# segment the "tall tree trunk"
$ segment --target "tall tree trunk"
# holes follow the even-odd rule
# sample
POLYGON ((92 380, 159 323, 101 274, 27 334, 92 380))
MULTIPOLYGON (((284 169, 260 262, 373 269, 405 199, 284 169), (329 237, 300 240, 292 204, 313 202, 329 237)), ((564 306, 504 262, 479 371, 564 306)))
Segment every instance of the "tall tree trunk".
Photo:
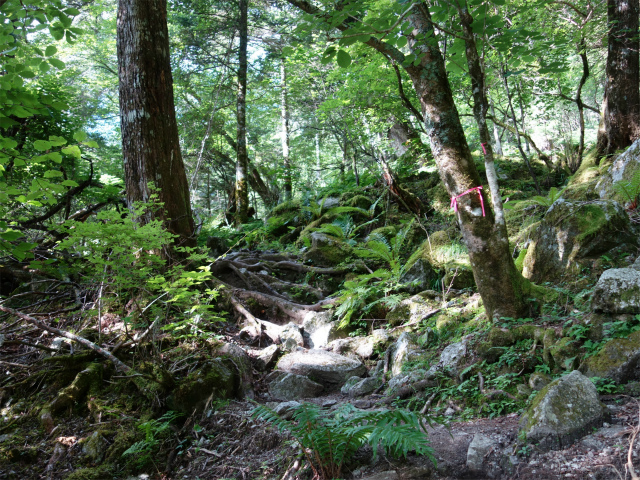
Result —
POLYGON ((585 126, 584 113, 584 104, 581 97, 582 89, 584 86, 589 75, 589 65, 586 53, 586 45, 584 37, 582 37, 578 45, 578 54, 582 60, 583 72, 576 93, 575 101, 578 108, 579 116, 579 123, 580 133, 576 164, 570 166, 572 173, 576 172, 582 163, 584 152, 585 126))
POLYGON ((291 200, 292 196, 292 181, 290 157, 290 147, 289 114, 289 109, 287 91, 287 80, 285 64, 285 60, 284 56, 281 60, 281 111, 282 137, 281 141, 283 156, 284 178, 284 182, 285 200, 291 200))
POLYGON ((598 160, 604 156, 611 155, 617 150, 628 147, 638 137, 640 126, 640 93, 639 89, 640 77, 639 67, 640 63, 638 34, 640 6, 639 0, 607 0, 608 26, 608 49, 605 88, 601 121, 597 140, 598 160))
POLYGON ((235 221, 236 227, 247 222, 249 205, 248 188, 248 157, 246 137, 246 101, 247 79, 247 53, 248 31, 248 0, 239 0, 240 13, 239 24, 239 66, 237 78, 238 85, 237 100, 237 152, 236 171, 235 194, 235 221))
POLYGON ((488 102, 486 94, 485 78, 475 40, 475 35, 472 29, 473 20, 467 6, 458 8, 460 19, 465 37, 465 50, 471 81, 474 102, 473 107, 473 112, 478 128, 484 158, 486 174, 491 194, 492 203, 494 208, 496 227, 503 238, 508 238, 503 206, 499 189, 498 180, 494 162, 493 151, 490 140, 490 136, 486 121, 486 117, 488 110, 488 102))
POLYGON ((148 212, 143 221, 147 222, 153 219, 163 219, 168 230, 177 235, 177 244, 195 246, 194 229, 188 185, 180 149, 174 104, 167 21, 166 0, 119 0, 117 19, 117 48, 119 72, 120 113, 127 202, 130 208, 134 202, 148 202, 151 198, 151 183, 157 188, 158 200, 163 203, 163 208, 148 212))
POLYGON ((522 147, 521 138, 518 129, 518 124, 516 118, 515 112, 511 98, 505 67, 502 63, 500 64, 501 75, 507 98, 509 111, 510 111, 512 124, 515 130, 515 138, 518 149, 523 159, 534 182, 537 194, 542 195, 537 177, 532 167, 529 159, 522 147))
POLYGON ((320 148, 319 135, 317 132, 315 135, 315 146, 316 166, 316 170, 315 174, 318 188, 321 186, 321 181, 322 177, 320 171, 321 173, 321 161, 320 148))

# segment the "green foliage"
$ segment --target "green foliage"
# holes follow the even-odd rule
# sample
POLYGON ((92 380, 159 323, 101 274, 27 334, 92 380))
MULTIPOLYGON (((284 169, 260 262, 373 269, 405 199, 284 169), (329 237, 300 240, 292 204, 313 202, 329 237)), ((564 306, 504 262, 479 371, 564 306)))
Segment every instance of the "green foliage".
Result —
POLYGON ((356 248, 355 253, 362 258, 370 258, 386 263, 388 268, 380 268, 371 273, 359 275, 352 280, 345 281, 340 293, 336 315, 340 320, 340 327, 343 328, 348 325, 354 314, 364 315, 379 306, 389 310, 399 304, 404 297, 396 292, 402 287, 400 279, 405 271, 408 263, 403 263, 401 257, 404 243, 413 224, 413 221, 399 231, 396 236, 389 241, 382 235, 374 235, 366 243, 363 248, 356 248))
POLYGON ((598 393, 603 394, 614 394, 621 393, 623 389, 620 385, 617 385, 615 381, 609 378, 595 377, 589 377, 596 387, 598 393))
POLYGON ((563 195, 564 189, 559 190, 555 187, 551 187, 546 197, 544 196, 536 195, 524 200, 516 202, 505 203, 504 206, 505 210, 513 209, 517 207, 522 208, 529 206, 540 206, 546 208, 548 208, 563 195))
POLYGON ((277 415, 274 411, 265 406, 259 405, 253 410, 253 416, 273 424, 281 431, 288 431, 301 447, 304 455, 317 476, 324 479, 339 478, 345 465, 353 456, 359 447, 366 444, 372 445, 375 456, 380 445, 388 455, 406 457, 409 451, 414 451, 418 454, 427 456, 435 465, 435 459, 421 420, 416 414, 403 409, 370 411, 361 411, 349 404, 344 404, 330 414, 324 412, 315 404, 305 403, 295 409, 293 420, 286 420, 277 415))
POLYGON ((179 412, 169 411, 158 419, 150 420, 139 424, 138 427, 144 434, 144 439, 134 443, 127 450, 123 452, 122 457, 130 457, 134 456, 133 460, 135 464, 141 467, 149 463, 153 463, 154 457, 158 452, 162 441, 164 441, 171 429, 171 424, 177 419, 183 415, 179 412))

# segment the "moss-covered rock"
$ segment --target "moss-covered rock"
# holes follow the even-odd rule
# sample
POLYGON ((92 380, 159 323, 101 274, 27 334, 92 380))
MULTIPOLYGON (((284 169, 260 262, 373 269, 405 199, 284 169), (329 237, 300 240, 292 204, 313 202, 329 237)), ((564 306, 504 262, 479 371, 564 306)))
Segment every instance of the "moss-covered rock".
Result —
POLYGON ((334 266, 343 262, 350 258, 353 254, 352 247, 343 241, 322 233, 316 232, 311 234, 312 247, 303 255, 304 261, 311 261, 314 265, 325 266, 334 266))
POLYGON ((533 232, 532 241, 524 261, 523 275, 534 282, 540 282, 561 277, 567 274, 576 274, 581 270, 580 262, 585 259, 598 257, 616 247, 626 245, 635 249, 638 243, 637 236, 630 224, 628 216, 622 207, 616 202, 611 201, 579 202, 571 202, 560 199, 550 207, 539 227, 533 232))
POLYGON ((422 295, 418 294, 402 301, 396 306, 389 311, 385 317, 389 325, 394 326, 406 323, 419 321, 433 311, 436 307, 433 301, 422 295))
POLYGON ((233 398, 239 396, 239 377, 230 361, 225 361, 219 357, 205 364, 197 371, 193 372, 180 382, 168 400, 169 408, 189 415, 194 411, 202 411, 210 400, 233 398))
POLYGON ((638 185, 638 181, 640 177, 640 141, 636 140, 625 152, 615 158, 611 164, 606 166, 606 170, 599 177, 594 189, 601 198, 607 198, 616 200, 623 204, 631 200, 629 197, 637 193, 638 185), (621 188, 622 184, 626 188, 621 188))
POLYGON ((475 281, 471 267, 467 265, 456 263, 458 262, 452 262, 445 265, 445 274, 443 280, 445 288, 463 289, 475 287, 475 281))
POLYGON ((564 448, 580 437, 590 432, 592 428, 601 426, 605 416, 605 408, 600 402, 595 385, 586 377, 576 370, 544 387, 536 396, 528 410, 523 415, 520 426, 520 439, 536 445, 539 449, 546 450, 564 448))
POLYGON ((111 480, 115 477, 113 473, 108 465, 100 465, 102 466, 86 468, 78 469, 72 472, 65 476, 65 480, 111 480))
POLYGON ((564 337, 549 347, 549 352, 555 363, 555 365, 566 370, 573 370, 579 366, 579 349, 574 339, 568 337, 564 337))
POLYGON ((370 208, 373 202, 369 197, 362 195, 356 195, 350 199, 346 202, 348 206, 353 207, 360 208, 366 210, 370 208))
POLYGON ((600 351, 599 353, 586 359, 580 367, 580 369, 587 377, 596 377, 609 378, 619 383, 635 380, 640 380, 640 331, 636 331, 627 338, 617 338, 609 340, 600 351))

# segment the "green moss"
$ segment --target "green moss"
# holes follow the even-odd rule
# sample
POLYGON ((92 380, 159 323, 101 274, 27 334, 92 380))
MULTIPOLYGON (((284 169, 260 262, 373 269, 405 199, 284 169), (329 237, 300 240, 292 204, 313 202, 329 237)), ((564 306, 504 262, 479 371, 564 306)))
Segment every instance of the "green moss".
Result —
POLYGON ((556 365, 567 370, 573 370, 578 367, 579 361, 579 350, 573 338, 563 337, 554 344, 549 347, 549 352, 553 359, 556 365))
POLYGON ((206 364, 199 370, 190 374, 180 382, 168 400, 169 408, 190 415, 194 410, 202 411, 208 402, 212 400, 232 398, 236 396, 239 386, 239 376, 221 359, 216 359, 206 364))
POLYGON ((523 270, 523 268, 524 260, 526 256, 527 252, 527 249, 521 249, 517 257, 514 262, 517 269, 521 274, 523 270))
POLYGON ((356 195, 347 202, 348 206, 354 207, 361 208, 367 211, 373 203, 371 199, 363 195, 356 195))
POLYGON ((298 212, 301 206, 299 200, 293 200, 289 201, 286 201, 278 205, 272 209, 270 213, 270 217, 273 217, 285 214, 286 213, 298 212))
POLYGON ((390 226, 392 225, 388 226, 377 228, 371 231, 370 236, 375 235, 381 235, 387 239, 388 240, 395 237, 398 232, 398 228, 395 226, 390 226))
POLYGON ((110 480, 114 478, 113 474, 111 470, 108 465, 104 465, 97 467, 85 468, 79 469, 65 476, 65 480, 110 480))

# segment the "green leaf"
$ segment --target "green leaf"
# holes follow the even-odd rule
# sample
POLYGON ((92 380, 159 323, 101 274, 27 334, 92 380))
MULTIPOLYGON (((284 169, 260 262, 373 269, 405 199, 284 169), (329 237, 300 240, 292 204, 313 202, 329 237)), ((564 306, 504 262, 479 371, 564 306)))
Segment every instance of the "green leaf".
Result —
POLYGON ((52 178, 61 177, 63 176, 62 172, 61 172, 57 170, 49 170, 44 173, 44 178, 52 178))
POLYGON ((406 37, 404 36, 402 36, 397 40, 396 45, 398 48, 402 48, 407 45, 408 41, 406 37))
POLYGON ((71 187, 77 187, 78 185, 78 183, 72 180, 66 180, 62 182, 61 181, 61 185, 71 187))
POLYGON ((39 151, 44 151, 49 150, 52 146, 51 142, 43 140, 36 140, 33 144, 34 148, 39 151))
POLYGON ((47 47, 46 46, 45 55, 45 56, 49 57, 57 53, 57 47, 52 45, 47 47))
POLYGON ((352 61, 351 57, 348 52, 347 52, 343 50, 339 50, 337 53, 337 61, 338 65, 342 68, 346 68, 349 67, 352 61))
POLYGON ((48 60, 50 64, 60 70, 64 69, 66 66, 64 62, 58 59, 52 58, 51 58, 48 60))
POLYGON ((73 135, 74 140, 75 140, 79 142, 83 142, 87 137, 87 136, 86 132, 80 131, 76 132, 73 135))
POLYGON ((81 152, 78 146, 74 145, 70 145, 72 146, 66 147, 61 149, 62 153, 66 155, 72 156, 76 158, 81 158, 81 152))
POLYGON ((49 31, 52 37, 56 40, 61 40, 64 36, 64 29, 60 26, 54 26, 50 25, 49 27, 49 31))
POLYGON ((13 230, 9 230, 4 232, 0 233, 0 237, 5 240, 8 241, 14 241, 23 236, 21 232, 13 230))

